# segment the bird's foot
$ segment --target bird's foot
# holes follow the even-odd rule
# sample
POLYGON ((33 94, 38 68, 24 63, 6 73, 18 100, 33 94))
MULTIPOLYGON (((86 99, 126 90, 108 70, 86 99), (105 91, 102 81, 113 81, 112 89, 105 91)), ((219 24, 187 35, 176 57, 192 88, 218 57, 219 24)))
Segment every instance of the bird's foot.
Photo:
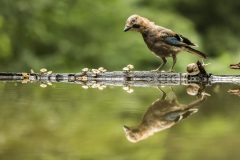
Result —
POLYGON ((150 71, 157 72, 161 72, 161 70, 159 69, 154 69, 156 70, 152 70, 150 71))
POLYGON ((162 70, 161 69, 163 65, 160 65, 157 69, 154 70, 150 70, 153 71, 158 72, 162 72, 162 70))
POLYGON ((171 69, 166 72, 171 73, 174 71, 171 69))
POLYGON ((168 71, 156 69, 157 70, 150 70, 153 72, 168 72, 168 71))

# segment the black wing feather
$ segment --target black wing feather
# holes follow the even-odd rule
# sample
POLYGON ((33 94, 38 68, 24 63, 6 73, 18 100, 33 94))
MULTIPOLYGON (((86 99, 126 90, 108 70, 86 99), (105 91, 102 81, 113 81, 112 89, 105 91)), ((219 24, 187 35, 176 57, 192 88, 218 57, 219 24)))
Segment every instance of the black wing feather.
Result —
POLYGON ((180 41, 190 46, 197 46, 197 45, 193 43, 188 39, 182 36, 183 35, 176 34, 175 37, 180 41))

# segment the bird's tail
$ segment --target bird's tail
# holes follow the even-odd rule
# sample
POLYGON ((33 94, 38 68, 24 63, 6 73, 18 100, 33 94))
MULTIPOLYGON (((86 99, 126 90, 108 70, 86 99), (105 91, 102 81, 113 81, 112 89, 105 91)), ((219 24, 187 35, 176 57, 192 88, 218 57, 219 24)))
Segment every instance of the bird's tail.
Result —
POLYGON ((187 52, 198 55, 199 56, 202 58, 206 59, 207 57, 203 52, 199 51, 188 46, 185 47, 187 52))

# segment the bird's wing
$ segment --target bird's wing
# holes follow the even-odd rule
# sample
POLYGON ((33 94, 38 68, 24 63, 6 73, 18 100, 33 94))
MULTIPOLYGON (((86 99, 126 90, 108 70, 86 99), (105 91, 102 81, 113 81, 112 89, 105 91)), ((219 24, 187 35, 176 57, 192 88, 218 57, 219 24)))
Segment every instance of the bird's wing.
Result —
POLYGON ((193 43, 188 39, 184 37, 181 35, 177 34, 170 30, 162 30, 161 33, 162 40, 166 43, 171 45, 178 46, 189 46, 193 47, 194 46, 196 47, 197 45, 193 43))
POLYGON ((197 109, 188 109, 190 110, 180 111, 176 111, 169 113, 166 115, 164 117, 165 120, 179 122, 179 121, 188 117, 192 114, 197 112, 199 110, 197 109))
POLYGON ((181 118, 182 120, 182 113, 179 111, 175 111, 170 113, 169 113, 164 116, 164 119, 168 121, 173 121, 178 122, 181 118))

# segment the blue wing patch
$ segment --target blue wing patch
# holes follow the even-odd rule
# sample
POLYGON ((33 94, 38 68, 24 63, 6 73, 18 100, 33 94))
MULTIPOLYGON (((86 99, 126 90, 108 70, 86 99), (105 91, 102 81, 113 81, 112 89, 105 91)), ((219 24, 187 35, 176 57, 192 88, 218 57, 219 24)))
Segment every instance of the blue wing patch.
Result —
POLYGON ((183 44, 181 43, 183 42, 179 41, 180 40, 176 38, 178 37, 167 37, 163 39, 163 41, 171 45, 180 46, 183 44))
POLYGON ((178 111, 176 111, 174 112, 169 113, 163 117, 165 118, 163 119, 170 121, 174 121, 178 119, 179 119, 180 115, 181 117, 182 112, 178 111))
POLYGON ((165 120, 178 122, 179 120, 184 119, 188 117, 194 113, 195 113, 199 110, 197 109, 189 109, 191 110, 183 111, 176 111, 166 114, 164 117, 165 120))

